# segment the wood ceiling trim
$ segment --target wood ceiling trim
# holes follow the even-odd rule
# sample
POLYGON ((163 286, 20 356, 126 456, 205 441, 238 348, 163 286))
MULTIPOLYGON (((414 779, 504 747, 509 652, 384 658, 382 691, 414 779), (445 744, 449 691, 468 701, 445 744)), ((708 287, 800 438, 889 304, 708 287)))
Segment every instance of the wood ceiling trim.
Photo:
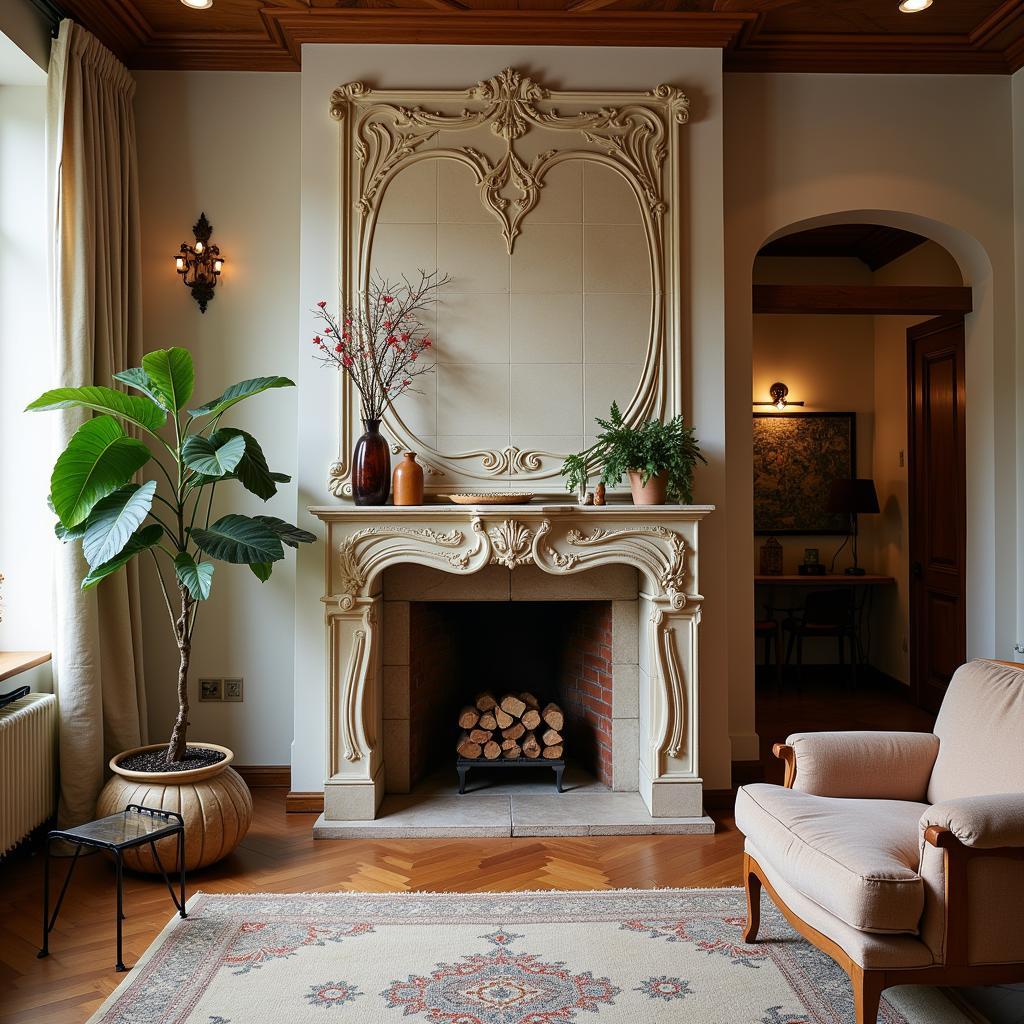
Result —
POLYGON ((366 43, 492 45, 498 42, 514 45, 551 45, 555 39, 561 45, 588 46, 651 46, 728 48, 754 15, 738 13, 719 14, 692 12, 674 13, 619 11, 551 11, 495 10, 437 11, 397 9, 316 8, 305 11, 268 10, 265 17, 277 23, 292 49, 305 43, 366 43))
POLYGON ((969 39, 972 45, 978 47, 983 47, 1004 33, 1018 31, 1024 38, 1024 4, 1019 0, 1007 0, 995 10, 969 33, 969 39))

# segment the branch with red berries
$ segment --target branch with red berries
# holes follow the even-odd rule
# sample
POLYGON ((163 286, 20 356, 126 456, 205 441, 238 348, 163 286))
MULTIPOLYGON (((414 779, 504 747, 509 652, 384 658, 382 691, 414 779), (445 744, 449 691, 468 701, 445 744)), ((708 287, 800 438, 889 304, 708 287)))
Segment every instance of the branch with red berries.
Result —
POLYGON ((401 395, 414 387, 415 378, 434 369, 424 357, 434 344, 423 322, 428 306, 436 300, 439 290, 452 280, 436 270, 429 273, 419 270, 419 281, 411 281, 403 275, 401 283, 390 282, 379 276, 373 276, 365 293, 360 293, 359 301, 337 317, 327 311, 327 301, 319 301, 313 315, 324 325, 312 340, 318 360, 347 374, 360 394, 362 418, 380 420, 387 408, 401 395))

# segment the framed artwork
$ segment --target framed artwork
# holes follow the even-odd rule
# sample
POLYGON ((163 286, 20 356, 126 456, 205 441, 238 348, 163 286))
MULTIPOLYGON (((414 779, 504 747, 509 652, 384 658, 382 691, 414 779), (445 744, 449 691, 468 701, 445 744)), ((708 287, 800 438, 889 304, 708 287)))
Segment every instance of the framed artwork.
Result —
POLYGON ((845 535, 849 528, 848 515, 826 512, 831 483, 836 479, 855 477, 855 412, 834 412, 770 413, 753 413, 754 534, 798 535, 845 535))

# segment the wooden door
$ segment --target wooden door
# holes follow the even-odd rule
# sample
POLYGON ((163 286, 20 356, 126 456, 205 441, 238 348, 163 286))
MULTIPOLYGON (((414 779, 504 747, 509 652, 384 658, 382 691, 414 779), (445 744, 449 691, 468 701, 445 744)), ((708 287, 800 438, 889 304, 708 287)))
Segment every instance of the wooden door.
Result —
POLYGON ((933 711, 937 709, 953 672, 966 658, 966 620, 965 597, 966 555, 964 324, 963 316, 941 316, 908 329, 909 451, 910 652, 911 680, 917 702, 933 711))

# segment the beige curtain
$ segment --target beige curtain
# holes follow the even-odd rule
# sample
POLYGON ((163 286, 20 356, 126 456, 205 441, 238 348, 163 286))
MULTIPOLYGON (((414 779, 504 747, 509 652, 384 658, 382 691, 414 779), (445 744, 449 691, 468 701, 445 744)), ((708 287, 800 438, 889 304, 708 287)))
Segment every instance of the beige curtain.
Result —
MULTIPOLYGON (((51 50, 48 83, 48 158, 52 227, 52 289, 57 377, 59 385, 111 384, 111 373, 141 363, 142 345, 139 192, 133 107, 134 82, 126 68, 86 30, 65 19, 51 50)), ((79 585, 87 570, 79 544, 60 545, 56 563, 55 601, 57 621, 54 669, 60 712, 60 822, 63 827, 92 819, 109 756, 147 741, 141 644, 140 597, 137 567, 133 564, 84 595, 79 585)), ((56 436, 60 451, 85 417, 80 412, 63 414, 56 436)))

